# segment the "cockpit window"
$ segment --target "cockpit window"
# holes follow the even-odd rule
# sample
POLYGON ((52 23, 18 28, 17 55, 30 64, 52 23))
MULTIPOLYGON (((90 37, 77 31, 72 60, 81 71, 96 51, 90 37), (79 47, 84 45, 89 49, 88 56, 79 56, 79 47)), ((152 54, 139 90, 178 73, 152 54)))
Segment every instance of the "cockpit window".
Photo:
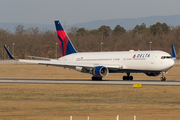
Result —
POLYGON ((173 57, 170 56, 162 56, 161 59, 169 59, 173 57))

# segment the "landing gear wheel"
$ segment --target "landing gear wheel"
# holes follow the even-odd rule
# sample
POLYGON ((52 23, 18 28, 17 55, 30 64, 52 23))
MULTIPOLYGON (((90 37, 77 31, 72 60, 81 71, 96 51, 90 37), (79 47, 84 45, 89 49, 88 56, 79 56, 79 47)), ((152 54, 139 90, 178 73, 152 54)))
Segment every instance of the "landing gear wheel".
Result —
POLYGON ((93 75, 92 80, 102 80, 102 77, 94 77, 93 75))
POLYGON ((123 80, 126 80, 126 76, 123 76, 123 80))
POLYGON ((161 81, 166 81, 166 77, 161 77, 161 81))
POLYGON ((133 76, 130 76, 129 79, 130 80, 132 81, 133 80, 133 76))
POLYGON ((127 73, 127 76, 123 76, 123 80, 133 80, 133 76, 129 76, 130 74, 131 73, 127 73))

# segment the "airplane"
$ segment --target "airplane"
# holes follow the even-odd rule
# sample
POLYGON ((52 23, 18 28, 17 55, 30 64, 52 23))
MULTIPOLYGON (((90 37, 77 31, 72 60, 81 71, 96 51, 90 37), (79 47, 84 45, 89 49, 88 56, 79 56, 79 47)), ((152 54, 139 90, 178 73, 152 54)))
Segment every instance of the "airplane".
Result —
POLYGON ((59 21, 55 21, 56 30, 62 57, 58 59, 45 58, 41 57, 31 56, 31 57, 44 59, 46 60, 36 60, 18 59, 14 58, 5 45, 4 48, 5 48, 7 53, 11 59, 17 60, 20 62, 35 63, 43 65, 49 65, 67 68, 73 69, 80 72, 84 73, 88 73, 92 74, 92 80, 102 80, 102 77, 106 77, 109 73, 125 73, 128 74, 121 79, 125 80, 133 80, 133 76, 130 75, 130 73, 144 73, 148 76, 157 76, 161 74, 162 74, 161 81, 166 81, 166 77, 165 76, 166 72, 174 66, 175 61, 176 57, 176 53, 173 45, 171 45, 172 53, 172 57, 169 53, 162 51, 136 51, 132 50, 126 51, 122 51, 100 52, 78 52, 74 47, 71 41, 59 21))

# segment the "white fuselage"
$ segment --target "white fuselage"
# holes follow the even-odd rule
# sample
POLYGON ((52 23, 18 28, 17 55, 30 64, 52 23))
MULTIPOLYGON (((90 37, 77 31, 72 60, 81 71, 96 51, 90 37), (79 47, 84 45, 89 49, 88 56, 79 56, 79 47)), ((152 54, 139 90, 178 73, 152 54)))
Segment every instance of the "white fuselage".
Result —
POLYGON ((172 59, 170 54, 162 51, 136 51, 130 50, 132 51, 113 52, 90 52, 76 53, 68 55, 65 56, 58 59, 60 61, 65 61, 82 64, 94 64, 94 66, 105 65, 116 65, 120 66, 121 71, 118 72, 125 72, 122 70, 133 72, 153 71, 166 71, 172 67, 173 67, 174 63, 174 60, 172 59), (168 56, 170 58, 163 59, 161 58, 164 56, 168 56))

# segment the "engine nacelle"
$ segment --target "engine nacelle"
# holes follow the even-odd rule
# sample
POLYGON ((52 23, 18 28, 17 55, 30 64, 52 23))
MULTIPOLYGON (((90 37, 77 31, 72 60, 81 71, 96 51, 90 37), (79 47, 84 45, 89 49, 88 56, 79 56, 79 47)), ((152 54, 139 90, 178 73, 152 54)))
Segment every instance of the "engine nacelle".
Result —
POLYGON ((157 76, 161 74, 161 72, 149 72, 144 74, 148 75, 146 76, 157 76))
POLYGON ((99 66, 92 68, 90 71, 90 73, 95 77, 103 77, 107 76, 109 72, 108 68, 107 68, 103 66, 99 66))

